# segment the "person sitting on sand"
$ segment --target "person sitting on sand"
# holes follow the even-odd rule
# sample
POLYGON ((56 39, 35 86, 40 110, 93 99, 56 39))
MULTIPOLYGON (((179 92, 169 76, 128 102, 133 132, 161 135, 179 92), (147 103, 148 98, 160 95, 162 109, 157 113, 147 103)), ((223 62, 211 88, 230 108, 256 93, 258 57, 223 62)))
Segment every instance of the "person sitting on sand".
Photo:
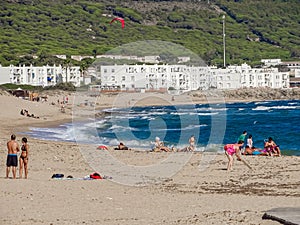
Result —
POLYGON ((116 150, 128 150, 128 147, 126 146, 121 142, 120 142, 117 148, 113 148, 116 150))
POLYGON ((163 151, 168 152, 171 150, 166 146, 164 146, 164 144, 162 141, 161 142, 159 137, 156 137, 155 140, 155 144, 153 150, 155 152, 163 151))
POLYGON ((264 151, 269 154, 267 155, 274 156, 281 156, 281 152, 279 147, 274 141, 271 136, 270 138, 269 136, 268 141, 265 142, 264 147, 264 151))
POLYGON ((188 148, 188 151, 195 151, 195 138, 193 134, 189 139, 189 144, 190 144, 188 148))
POLYGON ((227 171, 231 171, 233 168, 233 155, 235 154, 237 158, 238 161, 241 161, 240 148, 244 143, 241 139, 238 143, 232 144, 226 144, 224 147, 226 157, 227 155, 228 160, 227 171))

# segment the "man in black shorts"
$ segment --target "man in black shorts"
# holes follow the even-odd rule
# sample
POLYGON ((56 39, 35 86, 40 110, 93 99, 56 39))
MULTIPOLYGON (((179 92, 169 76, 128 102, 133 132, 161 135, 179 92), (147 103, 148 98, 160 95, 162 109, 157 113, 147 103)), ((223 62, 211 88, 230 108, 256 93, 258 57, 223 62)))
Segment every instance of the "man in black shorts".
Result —
POLYGON ((6 178, 10 177, 9 176, 10 171, 10 167, 12 167, 13 178, 16 179, 16 171, 18 164, 17 152, 21 151, 20 150, 19 145, 16 141, 16 137, 13 133, 11 136, 11 140, 7 142, 7 146, 8 152, 6 166, 7 164, 6 171, 6 178))

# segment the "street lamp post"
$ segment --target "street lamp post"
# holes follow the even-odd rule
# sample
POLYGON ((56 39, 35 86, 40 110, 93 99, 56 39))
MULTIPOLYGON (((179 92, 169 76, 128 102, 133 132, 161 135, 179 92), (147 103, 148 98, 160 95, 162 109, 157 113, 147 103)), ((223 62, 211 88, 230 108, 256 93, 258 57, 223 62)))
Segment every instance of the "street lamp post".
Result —
POLYGON ((223 22, 223 61, 224 65, 223 63, 224 69, 226 67, 225 54, 226 56, 225 51, 225 15, 222 16, 223 22))

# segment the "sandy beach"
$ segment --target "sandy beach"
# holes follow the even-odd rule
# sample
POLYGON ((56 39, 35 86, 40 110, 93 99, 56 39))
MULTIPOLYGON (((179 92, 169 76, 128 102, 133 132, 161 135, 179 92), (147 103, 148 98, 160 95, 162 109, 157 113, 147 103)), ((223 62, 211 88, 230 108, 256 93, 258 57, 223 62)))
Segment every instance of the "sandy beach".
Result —
MULTIPOLYGON (((300 158, 296 156, 268 157, 248 156, 243 157, 251 165, 252 171, 242 163, 235 160, 233 172, 226 171, 227 159, 225 155, 200 152, 182 155, 179 159, 187 159, 175 171, 172 176, 167 177, 163 171, 157 173, 152 184, 144 177, 145 183, 134 185, 130 182, 126 183, 136 175, 136 180, 140 182, 140 173, 130 174, 125 170, 121 171, 115 170, 111 179, 91 180, 81 179, 95 172, 105 175, 112 176, 106 171, 95 171, 95 166, 81 151, 93 147, 70 142, 59 142, 40 140, 28 137, 30 147, 29 168, 29 179, 6 179, 5 174, 7 149, 6 144, 12 133, 16 133, 18 143, 21 144, 22 132, 28 131, 29 127, 41 126, 46 127, 54 126, 66 122, 70 122, 74 119, 86 119, 94 114, 95 110, 113 107, 129 107, 133 105, 147 105, 184 104, 202 102, 206 100, 193 98, 187 95, 176 96, 173 101, 171 95, 154 93, 121 95, 105 95, 97 97, 91 97, 83 95, 76 96, 72 93, 63 93, 69 97, 69 102, 65 106, 65 112, 61 112, 61 106, 56 103, 58 99, 62 100, 62 93, 50 95, 47 102, 32 102, 1 93, 0 97, 1 117, 0 141, 1 151, 0 174, 1 189, 0 224, 123 224, 252 224, 275 225, 280 223, 274 221, 262 219, 263 214, 268 210, 278 207, 300 207, 300 191, 299 168, 300 158), (20 115, 20 109, 26 109, 40 118, 30 118, 20 115), (75 179, 50 179, 54 173, 60 173, 66 176, 70 175, 75 179)), ((105 153, 95 149, 99 158, 108 156, 119 162, 131 167, 130 172, 149 168, 154 164, 161 163, 168 171, 178 166, 178 153, 160 153, 140 151, 136 149, 125 151, 115 151, 111 145, 105 153)), ((109 161, 102 162, 109 167, 109 161)))

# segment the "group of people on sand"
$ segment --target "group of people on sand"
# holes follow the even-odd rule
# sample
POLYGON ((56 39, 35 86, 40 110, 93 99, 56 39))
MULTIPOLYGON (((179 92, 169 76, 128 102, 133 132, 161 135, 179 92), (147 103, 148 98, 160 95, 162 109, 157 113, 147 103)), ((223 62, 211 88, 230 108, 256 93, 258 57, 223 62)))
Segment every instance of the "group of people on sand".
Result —
POLYGON ((194 152, 195 150, 195 136, 193 135, 191 135, 189 139, 189 146, 186 147, 182 149, 177 149, 174 147, 168 148, 170 147, 165 146, 164 142, 159 139, 161 138, 157 137, 155 138, 154 147, 153 146, 152 151, 157 152, 194 152))
POLYGON ((39 119, 39 117, 34 115, 35 114, 31 114, 27 111, 29 110, 23 109, 20 111, 20 113, 23 117, 24 116, 35 118, 39 119))
POLYGON ((249 145, 248 141, 249 139, 252 143, 252 135, 249 135, 249 137, 247 140, 247 144, 243 153, 241 154, 246 155, 255 155, 274 156, 281 156, 281 152, 279 147, 274 141, 272 137, 269 137, 264 143, 264 149, 259 149, 253 146, 254 145, 249 145))
POLYGON ((270 156, 281 156, 281 152, 279 147, 275 142, 272 137, 269 137, 264 143, 264 149, 259 149, 253 146, 253 138, 251 134, 249 135, 247 139, 246 138, 247 136, 247 131, 243 131, 243 132, 239 137, 236 143, 232 144, 226 144, 224 147, 226 157, 227 155, 228 161, 227 170, 232 170, 233 164, 233 155, 236 155, 238 161, 242 161, 241 155, 251 155, 270 156), (245 148, 243 150, 244 144, 246 139, 246 142, 247 140, 245 148))
POLYGON ((26 137, 22 137, 22 145, 20 149, 18 142, 16 140, 16 135, 12 134, 10 139, 7 143, 7 149, 8 151, 6 165, 6 178, 9 178, 10 170, 12 169, 13 178, 16 179, 16 175, 18 166, 18 155, 17 155, 20 151, 19 164, 19 178, 22 178, 23 170, 24 167, 25 179, 27 179, 28 175, 28 166, 29 148, 28 141, 26 137))

